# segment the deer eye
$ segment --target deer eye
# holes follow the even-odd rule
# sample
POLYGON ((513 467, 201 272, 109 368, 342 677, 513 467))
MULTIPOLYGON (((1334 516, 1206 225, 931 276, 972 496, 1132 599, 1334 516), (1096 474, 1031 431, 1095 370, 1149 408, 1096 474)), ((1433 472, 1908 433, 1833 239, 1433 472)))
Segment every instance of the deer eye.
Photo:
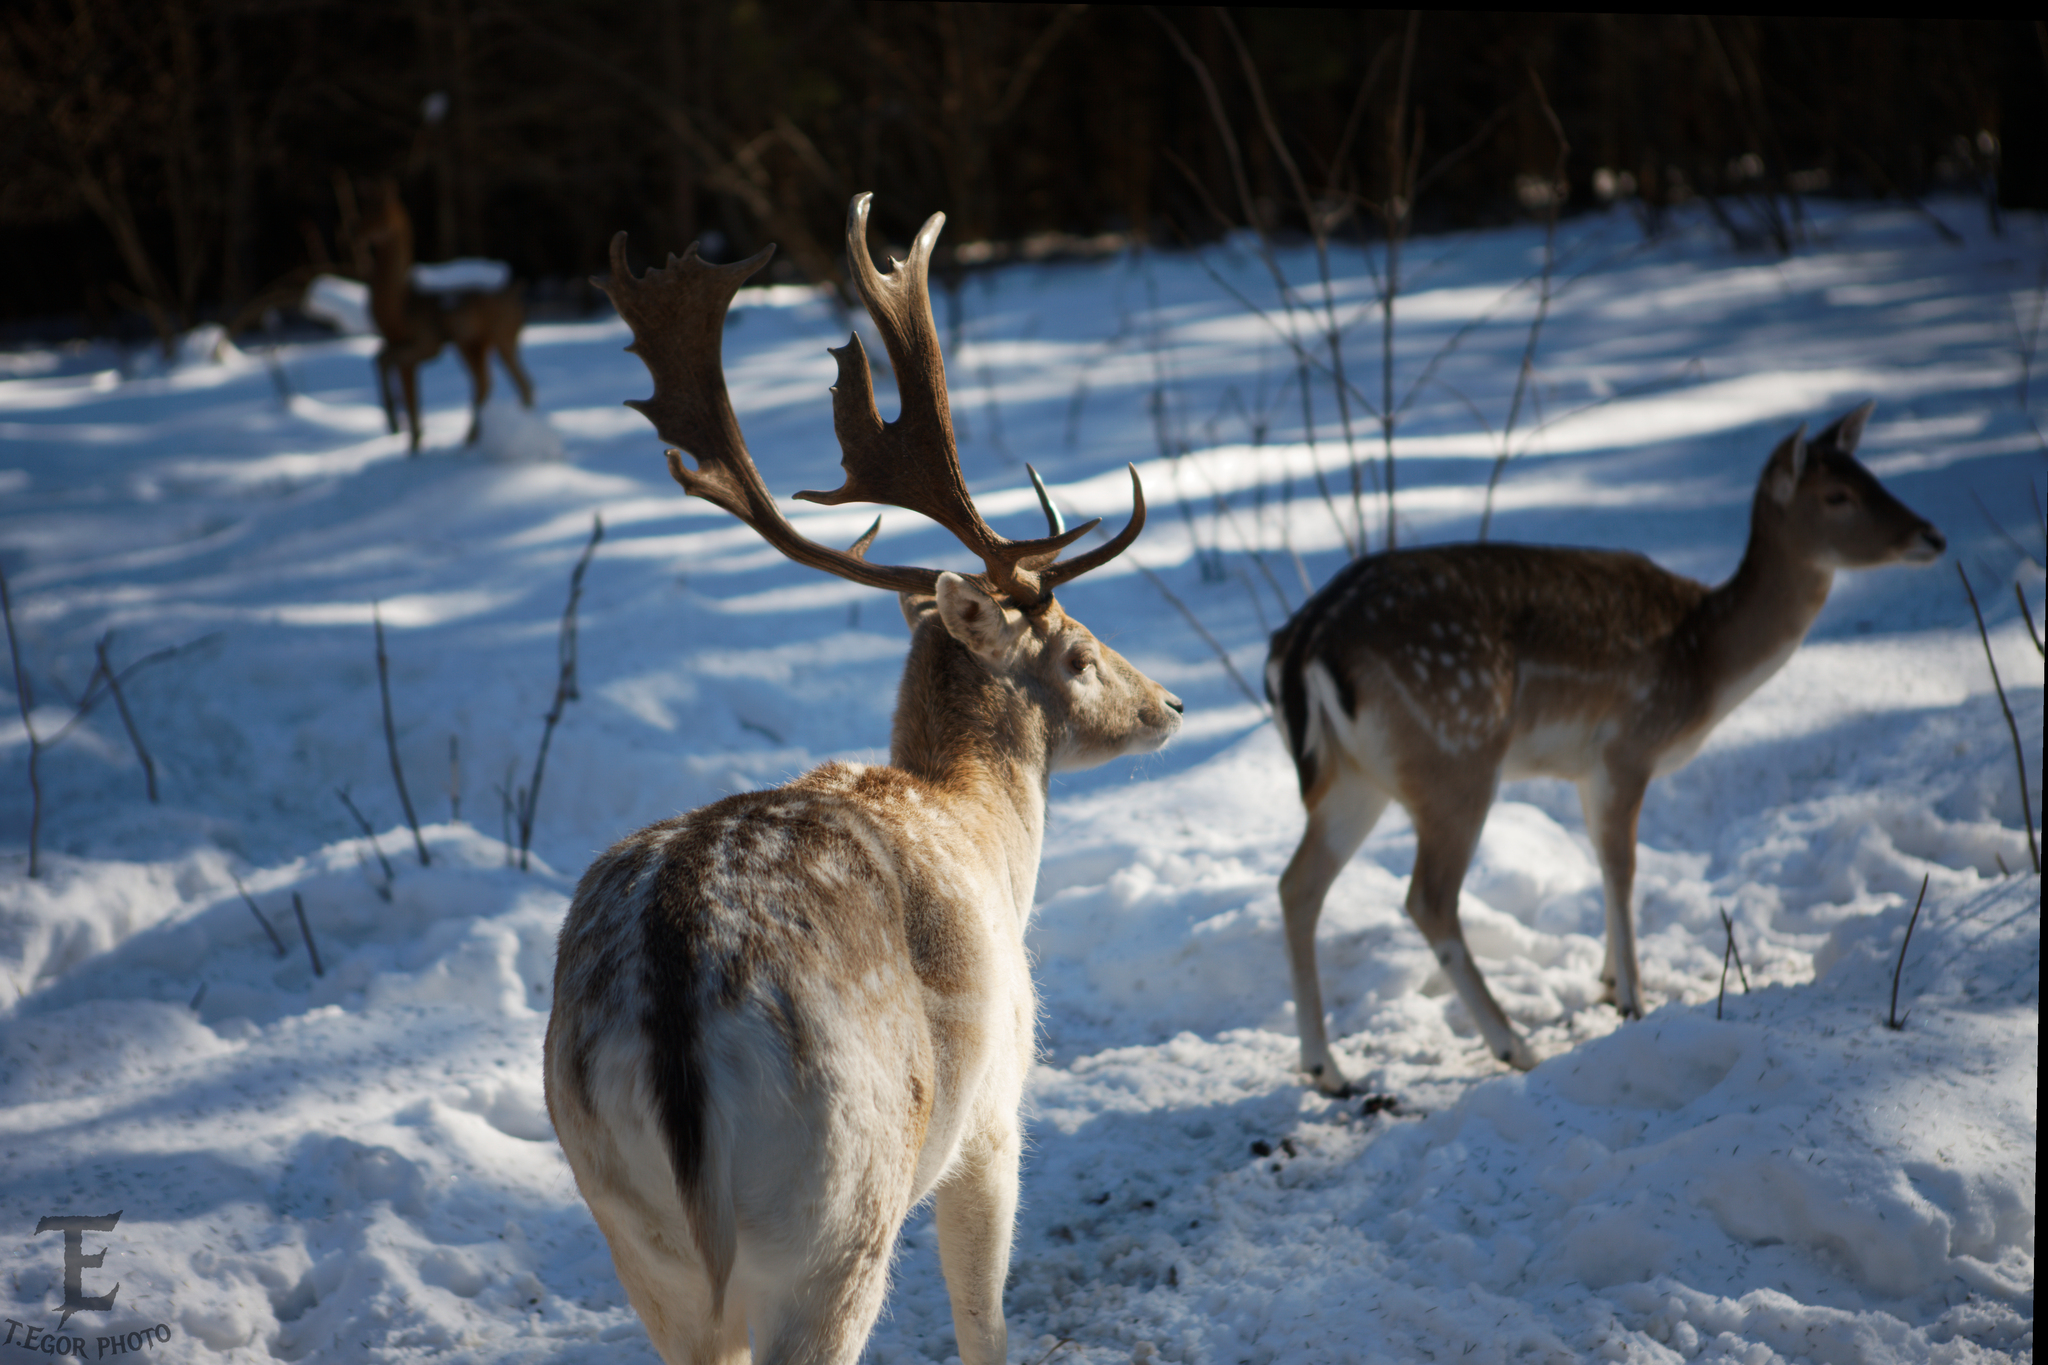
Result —
POLYGON ((1077 650, 1068 656, 1067 667, 1070 673, 1076 677, 1083 675, 1095 662, 1093 656, 1085 650, 1077 650))
POLYGON ((1823 498, 1824 505, 1831 507, 1845 507, 1854 501, 1852 495, 1846 490, 1839 488, 1835 488, 1827 491, 1823 498))

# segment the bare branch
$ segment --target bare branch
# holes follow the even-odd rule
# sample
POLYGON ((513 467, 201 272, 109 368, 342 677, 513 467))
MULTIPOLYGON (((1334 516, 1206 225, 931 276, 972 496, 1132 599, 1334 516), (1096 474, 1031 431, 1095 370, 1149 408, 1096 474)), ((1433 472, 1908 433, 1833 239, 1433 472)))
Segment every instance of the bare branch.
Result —
POLYGON ((98 642, 96 648, 99 676, 105 678, 125 728, 145 774, 148 799, 153 804, 158 803, 158 791, 153 761, 139 733, 119 686, 119 678, 110 665, 108 653, 112 632, 108 631, 98 642))
POLYGON ((1987 630, 1972 587, 1962 565, 1959 561, 1955 566, 1971 606, 2001 709, 2009 729, 2019 776, 2019 791, 2030 854, 2035 872, 2040 874, 2041 862, 2038 844, 2035 836, 2023 747, 2014 716, 2008 703, 1989 643, 1987 630))
POLYGON ((558 645, 558 671, 557 686, 551 708, 544 718, 544 727, 530 783, 519 791, 516 799, 519 837, 518 866, 523 871, 528 869, 531 838, 545 763, 554 731, 561 719, 568 702, 579 698, 576 676, 577 662, 577 611, 585 573, 603 536, 602 516, 594 516, 591 536, 572 572, 569 593, 562 620, 558 645))
POLYGON ((1182 616, 1215 653, 1239 691, 1270 719, 1271 708, 1251 689, 1230 658, 1228 653, 1191 610, 1166 585, 1163 579, 1147 566, 1140 563, 1136 566, 1161 594, 1182 616))

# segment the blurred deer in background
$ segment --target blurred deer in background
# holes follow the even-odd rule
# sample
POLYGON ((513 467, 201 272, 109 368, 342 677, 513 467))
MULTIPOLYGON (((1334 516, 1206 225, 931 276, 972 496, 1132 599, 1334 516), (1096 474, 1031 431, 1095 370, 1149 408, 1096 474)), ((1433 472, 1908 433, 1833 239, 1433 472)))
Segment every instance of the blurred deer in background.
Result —
POLYGON ((414 241, 412 222, 393 183, 385 180, 369 196, 362 231, 375 259, 370 285, 370 311, 384 342, 376 358, 379 389, 391 433, 400 430, 391 388, 392 371, 398 374, 410 430, 410 450, 421 449, 422 431, 416 371, 452 342, 469 372, 472 385, 472 422, 464 443, 474 443, 480 434, 482 409, 492 389, 489 357, 495 351, 510 374, 526 407, 533 406, 533 387, 518 354, 518 336, 524 322, 523 300, 517 284, 490 292, 427 293, 413 287, 414 241))
POLYGON ((881 422, 859 337, 840 348, 832 411, 848 477, 838 491, 796 495, 826 505, 865 500, 919 511, 953 532, 986 566, 975 576, 867 562, 879 520, 846 552, 803 539, 780 512, 747 451, 723 381, 720 338, 731 297, 773 252, 719 267, 688 253, 636 279, 617 235, 608 290, 654 379, 654 397, 630 404, 699 463, 693 472, 671 448, 670 473, 686 490, 731 512, 791 560, 898 595, 912 632, 886 768, 831 762, 775 790, 738 795, 624 838, 586 871, 562 929, 544 1063, 548 1104, 561 1145, 650 1338, 669 1365, 746 1360, 777 1361, 855 1362, 882 1305, 895 1238, 910 1209, 930 1194, 961 1358, 973 1365, 1006 1360, 1002 1297, 1018 1194, 1021 1095, 1034 1053, 1035 996, 1024 939, 1041 855, 1049 774, 1160 748, 1180 725, 1181 703, 1063 612, 1052 591, 1125 550, 1143 527, 1146 508, 1134 468, 1132 520, 1114 539, 1064 564, 1057 555, 1097 523, 1065 531, 1045 498, 1052 535, 1010 542, 989 529, 969 498, 958 463, 926 274, 943 215, 927 220, 905 261, 880 274, 865 245, 869 195, 851 204, 845 236, 853 278, 887 348, 902 398, 899 419, 881 422))
POLYGON ((1326 1094, 1350 1093, 1326 1039, 1313 936, 1327 890, 1391 801, 1399 801, 1413 820, 1418 850, 1405 905, 1496 1058, 1525 1070, 1537 1060, 1491 995, 1465 945, 1457 913, 1461 885, 1501 779, 1543 775, 1574 781, 1602 871, 1606 917, 1604 982, 1624 1018, 1644 1015, 1631 900, 1638 816, 1649 781, 1689 761, 1717 723, 1788 660, 1823 607, 1836 569, 1934 560, 1946 546, 1941 533, 1898 501, 1853 456, 1874 403, 1864 404, 1808 442, 1803 427, 1774 449, 1754 496, 1749 543, 1735 575, 1715 589, 1668 572, 1635 553, 1478 543, 1414 549, 1362 558, 1342 570, 1272 638, 1265 682, 1308 809, 1307 829, 1280 882, 1303 1069, 1326 1094))

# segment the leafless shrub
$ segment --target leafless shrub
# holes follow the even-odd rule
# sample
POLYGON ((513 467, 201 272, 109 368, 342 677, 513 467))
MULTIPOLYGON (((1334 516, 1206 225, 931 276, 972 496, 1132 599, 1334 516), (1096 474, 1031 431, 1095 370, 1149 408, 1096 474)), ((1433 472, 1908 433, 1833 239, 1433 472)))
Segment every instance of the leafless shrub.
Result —
POLYGON ((527 871, 532 831, 545 764, 553 734, 568 703, 579 698, 577 683, 577 612, 585 574, 604 533, 601 516, 594 516, 592 534, 573 570, 559 634, 557 685, 552 704, 544 719, 544 726, 530 782, 518 790, 512 799, 518 827, 518 867, 527 871))
POLYGON ((40 876, 39 841, 44 806, 40 769, 41 756, 80 726, 103 697, 112 695, 145 774, 147 792, 152 804, 158 800, 154 766, 120 689, 122 682, 144 668, 211 641, 214 636, 157 651, 117 671, 109 662, 110 631, 96 643, 96 664, 72 715, 57 730, 46 736, 37 734, 32 714, 35 704, 11 610, 11 599, 4 571, 0 571, 0 618, 4 618, 19 710, 29 746, 28 771, 31 799, 28 877, 40 876))

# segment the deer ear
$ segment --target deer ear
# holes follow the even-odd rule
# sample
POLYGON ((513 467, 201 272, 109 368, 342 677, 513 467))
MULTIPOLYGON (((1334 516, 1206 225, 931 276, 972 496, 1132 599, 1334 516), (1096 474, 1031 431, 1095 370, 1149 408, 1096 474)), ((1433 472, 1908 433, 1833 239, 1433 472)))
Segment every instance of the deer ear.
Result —
POLYGON ((1813 445, 1829 447, 1844 454, 1853 454, 1859 445, 1865 428, 1875 406, 1875 400, 1870 400, 1840 418, 1813 439, 1813 445))
POLYGON ((1005 657, 1009 631, 1002 604, 978 585, 959 575, 948 572, 939 574, 936 586, 936 608, 948 633, 985 662, 997 663, 1005 657))
POLYGON ((913 633, 927 616, 936 609, 937 599, 933 595, 920 593, 904 592, 898 594, 899 605, 907 625, 913 633))
POLYGON ((1805 438, 1804 423, 1775 449, 1767 464, 1765 478, 1766 486, 1773 501, 1781 506, 1789 504, 1807 463, 1808 444, 1805 438))

